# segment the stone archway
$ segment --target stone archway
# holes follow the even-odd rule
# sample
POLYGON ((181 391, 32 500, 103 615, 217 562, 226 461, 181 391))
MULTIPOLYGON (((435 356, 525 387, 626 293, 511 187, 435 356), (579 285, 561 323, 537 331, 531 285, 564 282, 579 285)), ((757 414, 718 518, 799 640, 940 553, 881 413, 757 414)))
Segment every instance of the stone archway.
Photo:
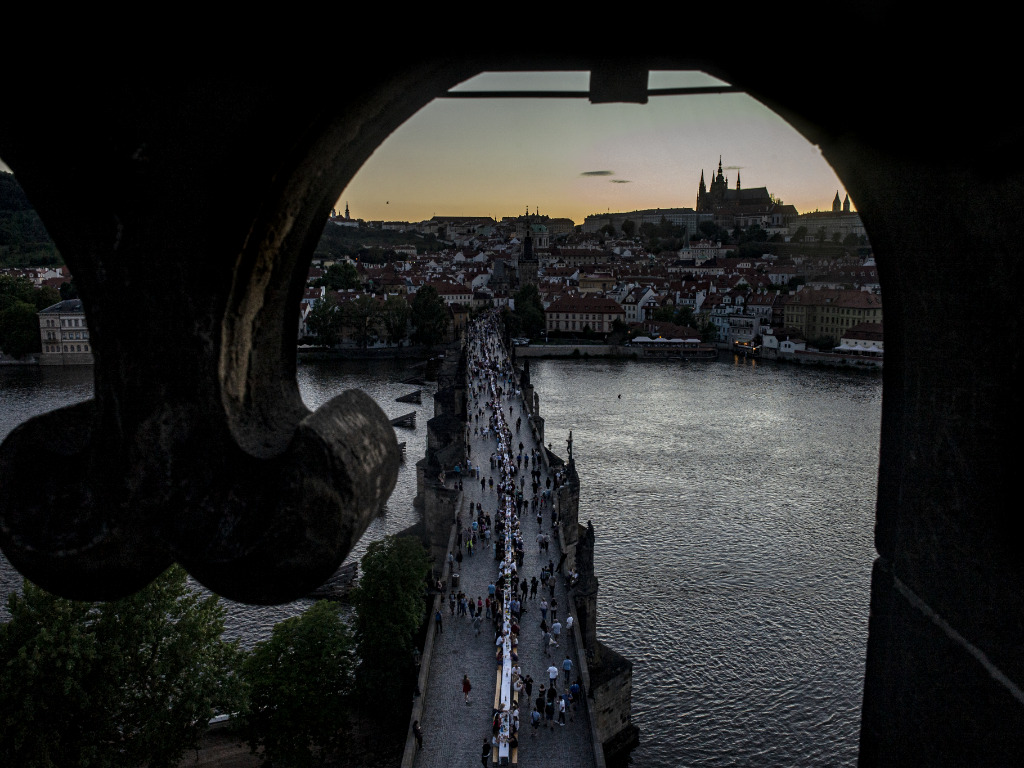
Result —
MULTIPOLYGON (((365 71, 354 53, 347 64, 358 73, 337 100, 296 65, 239 76, 163 77, 134 63, 110 70, 84 65, 77 84, 55 98, 41 75, 12 82, 0 121, 0 156, 12 166, 79 281, 96 347, 96 400, 35 419, 11 435, 0 450, 0 540, 14 563, 46 587, 70 595, 111 597, 142 585, 174 558, 222 594, 258 601, 279 601, 332 569, 376 498, 387 491, 387 466, 397 458, 373 419, 350 421, 348 415, 373 410, 347 401, 308 417, 297 398, 287 338, 302 273, 321 223, 345 183, 379 143, 421 105, 451 85, 482 70, 586 68, 610 58, 583 52, 447 57, 415 47, 393 52, 381 70, 365 71), (64 126, 72 115, 89 115, 73 133, 64 126), (360 451, 338 449, 346 432, 360 451)), ((617 65, 703 69, 743 88, 785 117, 822 151, 855 199, 876 250, 887 299, 885 390, 872 600, 860 759, 863 765, 1013 764, 1024 745, 1024 660, 1020 653, 1024 589, 1014 513, 1015 446, 1021 420, 1017 397, 1021 352, 999 330, 1015 331, 1014 291, 1023 261, 1016 224, 1024 187, 1018 117, 974 122, 950 112, 945 91, 981 69, 961 71, 962 62, 933 62, 928 79, 893 72, 884 60, 861 61, 858 72, 866 87, 855 104, 820 97, 836 87, 835 72, 801 69, 808 57, 826 61, 830 48, 811 44, 775 54, 775 67, 707 45, 688 59, 660 56, 610 60, 617 65)), ((998 103, 997 82, 971 82, 977 100, 998 103)), ((850 20, 843 41, 875 31, 870 21, 850 20)))

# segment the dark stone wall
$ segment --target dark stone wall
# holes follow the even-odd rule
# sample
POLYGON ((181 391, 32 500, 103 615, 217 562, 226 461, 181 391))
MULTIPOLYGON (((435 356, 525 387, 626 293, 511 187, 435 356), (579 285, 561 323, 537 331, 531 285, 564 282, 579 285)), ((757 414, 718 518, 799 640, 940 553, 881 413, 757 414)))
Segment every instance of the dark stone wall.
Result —
MULTIPOLYGON (((233 68, 170 71, 166 52, 125 51, 126 41, 95 35, 62 49, 75 72, 57 86, 43 69, 24 68, 7 80, 0 118, 0 157, 12 167, 76 277, 95 345, 96 396, 93 402, 37 418, 8 438, 0 451, 0 546, 18 567, 52 591, 80 597, 111 597, 143 585, 174 558, 218 592, 257 603, 290 599, 339 562, 387 493, 398 458, 382 425, 379 439, 365 439, 382 419, 368 407, 340 402, 309 422, 294 381, 296 309, 305 272, 327 213, 356 170, 391 131, 448 87, 482 70, 595 69, 628 90, 635 69, 700 68, 742 88, 786 119, 824 154, 847 186, 875 247, 886 304, 886 356, 874 572, 861 741, 862 765, 1015 764, 1024 750, 1024 589, 1016 507, 1021 345, 1016 342, 1016 292, 1024 260, 1019 207, 1024 195, 1024 124, 1003 76, 1017 47, 996 39, 1006 26, 987 16, 984 35, 974 35, 967 15, 949 30, 912 30, 882 10, 847 8, 841 19, 818 17, 809 30, 788 29, 788 44, 766 47, 761 28, 694 37, 681 57, 580 40, 546 51, 490 46, 485 53, 448 55, 432 42, 401 39, 389 26, 386 53, 369 66, 362 54, 304 40, 302 57, 257 47, 241 32, 233 68), (74 477, 43 477, 54 451, 83 469, 74 477), (346 72, 344 88, 331 89, 324 72, 346 72), (120 52, 112 66, 100 62, 96 50, 120 52)), ((699 11, 688 23, 716 29, 718 11, 699 11)))

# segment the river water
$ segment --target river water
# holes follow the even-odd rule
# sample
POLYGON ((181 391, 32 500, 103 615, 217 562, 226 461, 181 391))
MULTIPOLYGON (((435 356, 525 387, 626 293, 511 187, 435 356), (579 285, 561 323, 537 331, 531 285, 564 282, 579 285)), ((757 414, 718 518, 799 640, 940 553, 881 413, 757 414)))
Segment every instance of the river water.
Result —
MULTIPOLYGON (((633 660, 633 714, 642 736, 632 760, 636 766, 793 766, 854 765, 856 758, 866 642, 882 386, 877 376, 724 360, 700 364, 595 360, 531 361, 531 375, 539 396, 548 440, 563 457, 570 428, 581 481, 580 520, 593 520, 596 536, 595 566, 600 584, 598 635, 603 642, 633 660)), ((414 521, 415 465, 425 449, 425 421, 434 414, 430 396, 419 406, 394 402, 418 386, 400 383, 413 374, 405 362, 299 362, 298 379, 306 405, 314 408, 346 388, 362 386, 392 418, 416 410, 417 430, 397 430, 408 456, 392 498, 349 558, 359 558, 369 541, 402 530, 414 521)), ((0 438, 30 416, 91 396, 92 370, 0 366, 0 438)), ((304 600, 284 606, 254 607, 228 603, 227 635, 249 645, 267 636, 273 624, 310 604, 304 600)), ((0 590, 17 590, 21 579, 6 561, 0 561, 0 590)))

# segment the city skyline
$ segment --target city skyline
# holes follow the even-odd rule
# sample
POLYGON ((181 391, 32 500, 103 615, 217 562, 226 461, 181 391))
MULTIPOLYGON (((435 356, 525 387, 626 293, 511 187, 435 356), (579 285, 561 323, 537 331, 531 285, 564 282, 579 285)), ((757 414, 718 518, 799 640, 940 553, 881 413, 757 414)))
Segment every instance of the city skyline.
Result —
MULTIPOLYGON (((336 209, 358 219, 419 222, 435 215, 504 217, 537 212, 581 224, 587 215, 649 209, 694 207, 701 173, 709 186, 720 160, 731 189, 740 173, 743 188, 762 187, 801 213, 830 209, 836 192, 844 199, 847 190, 818 150, 780 117, 744 92, 677 96, 652 96, 647 104, 591 104, 585 99, 437 99, 424 107, 382 143, 338 197, 336 209)), ((538 90, 587 92, 590 74, 584 72, 483 73, 452 90, 538 90)), ((722 81, 700 72, 651 72, 649 88, 724 85, 722 81)), ((0 157, 0 170, 10 170, 0 157)))
MULTIPOLYGON (((836 191, 844 200, 847 190, 817 149, 779 116, 743 92, 678 96, 652 96, 647 104, 591 104, 585 99, 439 99, 430 103, 398 129, 370 157, 337 200, 339 214, 348 206, 354 219, 418 222, 436 215, 504 217, 537 212, 582 223, 586 215, 658 208, 694 207, 702 171, 709 185, 721 161, 731 189, 739 172, 743 188, 762 187, 799 211, 830 210, 836 191)), ((567 73, 484 73, 452 90, 514 90, 587 91, 589 79, 587 72, 567 73)), ((722 85, 722 81, 700 72, 651 73, 649 88, 722 85)))

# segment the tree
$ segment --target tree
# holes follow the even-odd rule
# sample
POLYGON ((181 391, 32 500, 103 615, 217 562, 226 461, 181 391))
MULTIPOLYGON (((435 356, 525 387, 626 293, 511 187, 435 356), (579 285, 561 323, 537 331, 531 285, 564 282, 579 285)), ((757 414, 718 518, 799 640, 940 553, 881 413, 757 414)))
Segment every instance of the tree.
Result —
POLYGON ((537 287, 531 283, 520 288, 514 296, 515 312, 519 319, 522 333, 531 338, 539 336, 543 333, 546 324, 543 304, 537 287))
POLYGON ((370 544, 360 563, 361 574, 358 586, 352 593, 352 601, 356 608, 356 634, 361 662, 357 672, 360 690, 370 706, 382 708, 394 707, 394 702, 408 699, 415 676, 413 654, 416 636, 426 616, 425 591, 425 578, 430 569, 428 554, 417 538, 409 536, 388 536, 370 544))
POLYGON ((360 278, 356 267, 350 262, 345 262, 332 264, 327 270, 323 279, 326 286, 333 290, 345 290, 358 288, 361 284, 360 278))
POLYGON ((633 238, 636 231, 636 223, 630 219, 625 219, 622 224, 621 227, 623 235, 627 238, 633 238))
POLYGON ((353 340, 360 349, 364 349, 371 343, 376 342, 380 315, 380 304, 375 298, 369 295, 363 295, 344 304, 342 311, 342 321, 345 327, 350 329, 353 340))
POLYGON ((50 286, 44 286, 37 289, 29 279, 22 276, 0 275, 0 348, 7 354, 19 358, 29 353, 41 351, 38 311, 61 301, 61 295, 58 290, 50 286))
POLYGON ((322 765, 330 760, 344 744, 351 695, 354 689, 355 647, 352 632, 342 618, 338 604, 321 599, 300 616, 289 618, 275 625, 270 638, 257 644, 243 664, 243 675, 248 691, 248 703, 240 718, 243 733, 254 754, 261 749, 267 761, 275 765, 300 767, 322 765))
POLYGON ((310 333, 316 337, 321 345, 332 348, 338 341, 341 329, 341 316, 333 302, 320 298, 315 301, 307 317, 306 323, 310 333))
POLYGON ((411 339, 416 343, 431 348, 435 345, 446 340, 449 322, 449 317, 447 305, 432 286, 426 285, 418 289, 413 300, 411 310, 411 319, 414 329, 411 339))
POLYGON ((239 685, 234 673, 239 654, 237 645, 222 641, 224 609, 216 596, 203 597, 187 586, 185 570, 175 565, 142 591, 120 601, 99 604, 56 598, 25 580, 22 593, 9 596, 11 620, 0 626, 0 764, 29 768, 71 765, 164 767, 177 766, 186 750, 196 746, 213 713, 233 711, 239 701, 239 685))
POLYGON ((703 237, 711 241, 718 241, 722 239, 719 227, 712 221, 700 221, 698 225, 698 230, 703 237))
POLYGON ((409 304, 403 296, 389 296, 382 306, 380 318, 387 340, 389 344, 399 344, 407 336, 409 319, 411 312, 409 304))
POLYGON ((675 322, 682 326, 694 328, 696 321, 693 309, 692 307, 685 305, 681 305, 678 309, 675 322))
POLYGON ((675 323, 676 313, 674 307, 670 304, 664 304, 655 309, 652 314, 652 320, 659 322, 675 323))
POLYGON ((808 228, 805 226, 799 226, 796 230, 792 236, 791 240, 794 242, 803 242, 808 234, 808 228))
POLYGON ((33 305, 22 301, 18 301, 11 304, 0 312, 0 350, 16 359, 30 353, 41 351, 41 343, 37 310, 33 305))

